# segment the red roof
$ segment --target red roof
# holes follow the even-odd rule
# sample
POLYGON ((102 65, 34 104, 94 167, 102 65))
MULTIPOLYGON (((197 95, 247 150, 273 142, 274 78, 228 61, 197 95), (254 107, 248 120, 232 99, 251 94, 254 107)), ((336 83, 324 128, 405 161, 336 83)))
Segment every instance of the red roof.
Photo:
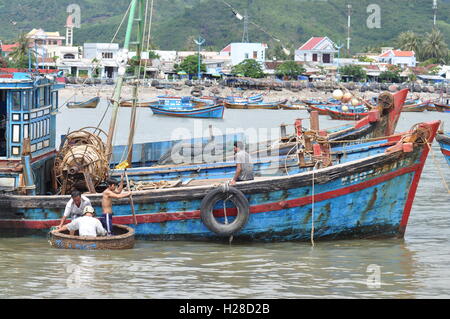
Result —
POLYGON ((231 44, 229 45, 222 50, 221 52, 231 52, 231 44))
POLYGON ((306 42, 303 46, 298 49, 300 50, 312 50, 321 42, 326 38, 324 37, 312 37, 311 39, 306 42))
POLYGON ((391 50, 387 51, 379 56, 382 57, 388 57, 392 51, 395 57, 411 57, 415 56, 415 55, 414 51, 406 51, 395 50, 391 50))
POLYGON ((5 44, 1 46, 2 51, 7 52, 12 52, 15 48, 19 46, 19 44, 17 43, 13 44, 5 44))

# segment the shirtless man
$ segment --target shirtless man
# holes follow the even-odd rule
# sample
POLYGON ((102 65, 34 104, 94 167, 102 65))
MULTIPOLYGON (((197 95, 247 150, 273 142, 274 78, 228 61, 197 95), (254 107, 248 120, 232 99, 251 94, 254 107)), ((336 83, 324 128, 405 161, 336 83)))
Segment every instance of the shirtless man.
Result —
POLYGON ((102 223, 103 227, 107 230, 108 235, 111 235, 112 227, 112 217, 113 213, 112 208, 112 199, 119 199, 129 197, 131 196, 131 192, 125 193, 122 194, 123 186, 123 176, 118 188, 117 185, 118 185, 117 181, 111 179, 107 181, 108 188, 103 192, 102 203, 102 207, 103 215, 99 218, 102 223))

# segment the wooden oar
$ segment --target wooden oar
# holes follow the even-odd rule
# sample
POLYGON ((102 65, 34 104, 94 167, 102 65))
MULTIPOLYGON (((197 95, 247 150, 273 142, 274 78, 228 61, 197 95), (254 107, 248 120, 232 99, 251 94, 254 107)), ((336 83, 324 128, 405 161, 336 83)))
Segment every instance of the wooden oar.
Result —
POLYGON ((130 203, 132 210, 132 212, 134 220, 135 225, 138 225, 135 213, 135 209, 132 195, 131 194, 131 190, 128 175, 125 168, 125 174, 127 185, 128 190, 130 193, 130 203))
MULTIPOLYGON (((116 169, 124 169, 124 172, 126 179, 128 191, 131 193, 131 190, 128 176, 127 171, 127 167, 128 169, 129 165, 128 161, 126 161, 116 166, 116 169)), ((135 225, 138 225, 137 220, 135 213, 135 210, 134 203, 132 195, 130 195, 130 205, 131 207, 135 225)))

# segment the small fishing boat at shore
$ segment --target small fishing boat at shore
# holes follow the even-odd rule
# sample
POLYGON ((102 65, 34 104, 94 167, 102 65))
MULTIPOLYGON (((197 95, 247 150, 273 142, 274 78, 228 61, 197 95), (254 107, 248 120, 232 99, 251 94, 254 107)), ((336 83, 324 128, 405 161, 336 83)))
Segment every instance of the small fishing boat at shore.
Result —
POLYGON ((450 166, 450 132, 444 133, 445 132, 441 132, 437 134, 436 139, 437 141, 440 145, 442 154, 443 154, 446 159, 447 162, 450 166))
POLYGON ((328 115, 334 120, 338 120, 355 121, 360 120, 367 116, 369 112, 359 112, 361 113, 353 112, 344 112, 336 110, 329 108, 326 109, 328 115))
POLYGON ((450 113, 450 104, 436 103, 434 103, 434 105, 436 109, 436 111, 440 112, 449 113, 450 113))
POLYGON ((160 115, 176 117, 195 118, 209 118, 222 119, 224 115, 224 106, 220 105, 193 107, 170 107, 160 106, 159 104, 155 104, 149 106, 152 111, 154 115, 160 115))
MULTIPOLYGON (((143 108, 149 107, 151 104, 155 103, 155 101, 151 101, 149 102, 138 102, 136 105, 136 107, 143 108)), ((121 102, 120 105, 122 107, 133 107, 133 102, 125 101, 123 102, 121 102)))
POLYGON ((61 232, 58 230, 54 230, 49 233, 49 241, 51 246, 55 248, 62 249, 91 250, 115 250, 132 249, 135 244, 135 232, 133 228, 125 225, 119 225, 113 224, 113 236, 97 237, 81 237, 76 235, 72 236, 67 231, 61 232))
POLYGON ((402 110, 402 112, 423 112, 427 109, 430 102, 431 101, 427 101, 416 104, 411 104, 407 105, 405 104, 402 110))
POLYGON ((224 104, 226 108, 233 109, 260 109, 273 110, 277 110, 280 108, 279 105, 284 104, 288 101, 286 100, 282 100, 284 101, 270 102, 234 102, 224 101, 224 104))
POLYGON ((99 102, 100 102, 100 97, 96 97, 84 102, 68 102, 67 104, 67 108, 73 109, 82 108, 89 109, 93 109, 97 107, 99 102))

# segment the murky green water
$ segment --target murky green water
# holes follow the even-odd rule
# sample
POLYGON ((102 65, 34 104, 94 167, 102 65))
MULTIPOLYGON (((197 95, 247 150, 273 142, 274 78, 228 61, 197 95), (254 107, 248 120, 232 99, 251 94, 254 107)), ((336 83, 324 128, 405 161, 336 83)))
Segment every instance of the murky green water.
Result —
MULTIPOLYGON (((430 154, 417 194, 404 240, 379 240, 320 242, 313 247, 308 243, 293 243, 230 245, 208 243, 168 242, 150 242, 138 241, 135 249, 126 251, 76 251, 51 249, 45 238, 14 238, 0 239, 0 298, 229 298, 428 298, 450 298, 450 197, 443 186, 436 164, 440 166, 445 177, 450 185, 450 170, 435 144, 434 157, 430 154)), ((305 111, 252 111, 226 110, 224 121, 205 121, 202 125, 206 130, 209 122, 223 130, 228 127, 241 128, 276 128, 279 122, 293 123, 296 117, 308 117, 305 111)), ((172 131, 184 127, 193 132, 195 122, 190 120, 153 117, 150 110, 141 109, 138 118, 137 142, 152 140, 169 139, 172 131)), ((102 104, 97 110, 65 110, 60 116, 58 122, 59 135, 83 126, 96 126, 106 107, 102 104)), ((411 113, 402 115, 398 130, 407 130, 419 121, 440 119, 447 121, 447 130, 450 130, 450 115, 439 113, 411 113)), ((129 110, 124 109, 119 119, 119 133, 116 138, 116 143, 125 143, 127 136, 129 110)), ((322 127, 336 126, 341 123, 321 118, 322 127)), ((108 115, 103 126, 106 130, 109 121, 108 115)))

